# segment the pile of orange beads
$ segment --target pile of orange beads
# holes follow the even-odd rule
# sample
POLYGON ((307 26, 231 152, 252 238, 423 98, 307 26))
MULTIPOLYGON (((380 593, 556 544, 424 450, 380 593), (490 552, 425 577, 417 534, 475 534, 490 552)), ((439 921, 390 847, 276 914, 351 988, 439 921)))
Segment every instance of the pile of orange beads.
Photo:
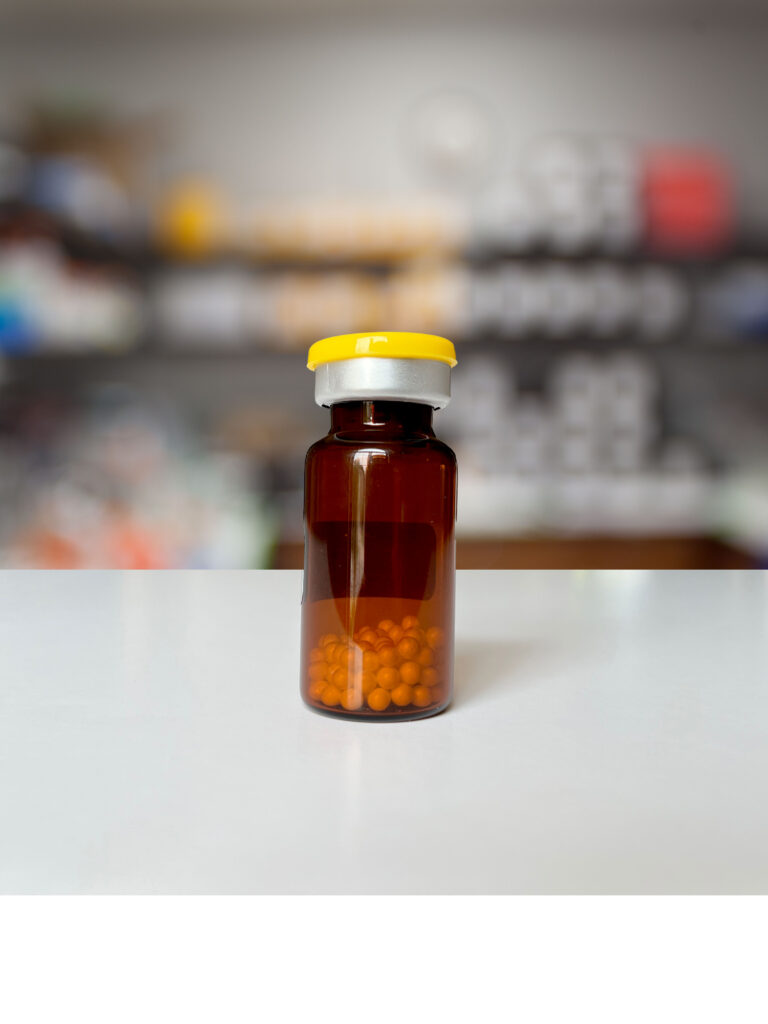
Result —
POLYGON ((441 653, 445 640, 444 631, 437 626, 423 630, 416 616, 406 616, 399 625, 390 619, 381 620, 376 627, 364 627, 352 636, 331 634, 321 636, 316 647, 309 652, 309 699, 327 708, 340 707, 349 712, 361 710, 364 705, 372 712, 393 712, 397 708, 425 708, 439 701, 441 653))

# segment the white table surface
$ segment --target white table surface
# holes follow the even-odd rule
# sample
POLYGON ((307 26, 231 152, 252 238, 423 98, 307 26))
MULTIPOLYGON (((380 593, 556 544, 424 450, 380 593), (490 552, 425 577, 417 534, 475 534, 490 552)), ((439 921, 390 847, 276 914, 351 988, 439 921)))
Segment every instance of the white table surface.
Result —
POLYGON ((386 725, 331 720, 304 709, 297 692, 300 572, 6 573, 0 574, 0 892, 430 893, 523 892, 768 892, 768 575, 758 572, 460 572, 457 602, 457 695, 452 709, 432 720, 386 725))

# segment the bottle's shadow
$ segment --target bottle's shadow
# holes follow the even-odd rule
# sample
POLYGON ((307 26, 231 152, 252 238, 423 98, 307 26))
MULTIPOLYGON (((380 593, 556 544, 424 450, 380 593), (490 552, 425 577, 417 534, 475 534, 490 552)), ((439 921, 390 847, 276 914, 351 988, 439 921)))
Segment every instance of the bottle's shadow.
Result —
POLYGON ((455 653, 454 674, 455 684, 453 706, 457 707, 472 702, 493 691, 510 688, 517 685, 516 675, 525 664, 536 655, 537 645, 529 641, 521 641, 457 642, 455 653))

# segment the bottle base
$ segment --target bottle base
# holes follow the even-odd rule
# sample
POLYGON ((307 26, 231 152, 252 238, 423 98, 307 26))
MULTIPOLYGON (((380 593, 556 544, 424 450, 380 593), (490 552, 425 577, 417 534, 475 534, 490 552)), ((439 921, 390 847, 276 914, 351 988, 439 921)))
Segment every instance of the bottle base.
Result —
POLYGON ((451 700, 441 705, 419 709, 413 709, 394 712, 388 711, 386 713, 363 710, 351 712, 337 707, 320 707, 303 699, 304 706, 313 712, 325 717, 341 719, 346 721, 376 723, 388 723, 414 721, 437 716, 450 708, 451 700))

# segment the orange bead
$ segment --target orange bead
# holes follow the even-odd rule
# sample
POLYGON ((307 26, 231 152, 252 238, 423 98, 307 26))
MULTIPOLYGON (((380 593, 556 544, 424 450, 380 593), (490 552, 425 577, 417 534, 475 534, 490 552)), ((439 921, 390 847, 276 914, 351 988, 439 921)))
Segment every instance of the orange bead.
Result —
POLYGON ((363 654, 362 664, 365 671, 376 672, 381 665, 381 662, 378 654, 373 651, 365 651, 363 654))
POLYGON ((408 630, 404 632, 404 637, 412 638, 416 640, 419 645, 420 646, 425 643, 425 637, 423 631, 419 629, 414 628, 408 630))
POLYGON ((341 693, 338 687, 329 683, 324 689, 321 698, 323 704, 330 707, 336 706, 340 703, 341 693))
POLYGON ((361 681, 361 688, 363 696, 367 698, 372 691, 377 688, 376 675, 372 672, 364 672, 361 681))
POLYGON ((406 661, 401 665, 399 670, 401 679, 403 683, 411 686, 415 685, 420 681, 421 667, 416 661, 406 661))
POLYGON ((319 643, 320 647, 323 647, 329 644, 338 642, 339 638, 336 634, 328 633, 330 634, 325 634, 320 638, 319 643))
POLYGON ((331 683, 340 690, 347 687, 349 678, 349 670, 345 667, 339 666, 331 672, 329 682, 331 683))
POLYGON ((432 695, 429 687, 422 685, 414 686, 412 703, 418 707, 427 707, 432 701, 432 695))
POLYGON ((417 660, 420 666, 425 667, 431 666, 434 662, 434 654, 430 647, 424 647, 420 652, 416 660, 417 660))
POLYGON ((350 687, 343 691, 340 698, 341 705, 347 710, 352 711, 358 710, 363 705, 363 696, 362 691, 358 688, 350 687))
POLYGON ((309 663, 319 662, 323 661, 325 656, 323 651, 318 647, 317 647, 310 650, 309 655, 309 663))
POLYGON ((397 645, 397 650, 401 657, 407 661, 415 659, 419 652, 419 644, 413 637, 403 637, 397 645))
POLYGON ((397 706, 404 707, 410 704, 413 700, 414 690, 412 686, 403 683, 391 691, 392 700, 397 706))
POLYGON ((436 685, 438 680, 438 676, 437 672, 434 668, 429 667, 422 669, 421 678, 421 683, 425 686, 430 687, 436 685))
POLYGON ((413 628, 420 628, 420 624, 418 618, 415 616, 407 616, 403 618, 401 625, 403 629, 406 631, 413 628))
POLYGON ((377 685, 386 690, 391 690, 400 684, 400 673, 395 667, 381 667, 376 675, 377 685))
POLYGON ((324 662, 316 662, 311 664, 308 669, 308 674, 309 678, 312 682, 323 680, 325 679, 328 668, 324 662))
POLYGON ((387 667, 392 667, 396 665, 398 661, 398 655, 393 645, 387 644, 378 649, 378 655, 381 665, 387 667))
POLYGON ((311 683, 308 689, 308 694, 311 700, 319 701, 328 684, 324 680, 319 680, 311 683))
POLYGON ((445 635, 442 629, 438 627, 432 627, 426 631, 426 640, 430 647, 434 649, 441 647, 445 641, 445 635))
POLYGON ((377 636, 376 632, 369 628, 367 628, 361 631, 360 639, 370 644, 376 643, 377 636))
POLYGON ((394 644, 397 644, 402 638, 404 634, 404 630, 399 625, 394 625, 389 631, 389 635, 394 644))
POLYGON ((388 633, 395 625, 393 620, 386 619, 379 622, 378 626, 378 630, 388 633))
POLYGON ((367 700, 368 706, 375 711, 384 711, 389 706, 391 699, 389 692, 381 688, 376 688, 368 695, 367 700))

